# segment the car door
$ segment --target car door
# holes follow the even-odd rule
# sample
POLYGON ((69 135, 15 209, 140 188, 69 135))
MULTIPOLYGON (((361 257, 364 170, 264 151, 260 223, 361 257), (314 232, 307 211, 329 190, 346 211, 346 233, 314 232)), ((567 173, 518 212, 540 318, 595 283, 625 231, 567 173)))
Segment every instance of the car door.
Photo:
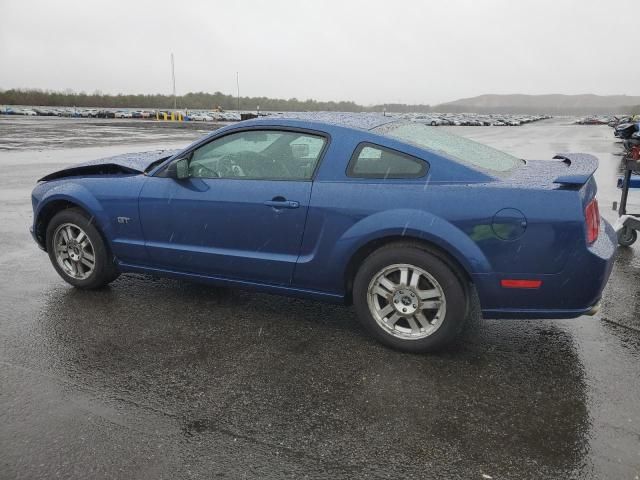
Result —
POLYGON ((263 283, 286 285, 290 283, 299 252, 309 204, 313 175, 327 144, 327 138, 322 134, 293 130, 249 129, 228 134, 200 146, 186 155, 189 163, 189 177, 180 180, 158 175, 149 178, 141 191, 139 206, 147 252, 154 267, 192 273, 263 283))

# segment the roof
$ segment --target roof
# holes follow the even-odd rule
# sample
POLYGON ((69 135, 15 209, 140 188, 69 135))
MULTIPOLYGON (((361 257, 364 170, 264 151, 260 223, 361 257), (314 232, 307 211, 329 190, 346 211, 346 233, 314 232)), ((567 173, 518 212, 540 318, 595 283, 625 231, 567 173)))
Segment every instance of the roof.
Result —
POLYGON ((334 112, 288 112, 281 114, 271 115, 267 117, 261 117, 266 120, 283 119, 299 120, 309 122, 323 123, 333 125, 364 130, 368 131, 385 124, 399 120, 396 118, 382 115, 378 113, 356 113, 334 112))

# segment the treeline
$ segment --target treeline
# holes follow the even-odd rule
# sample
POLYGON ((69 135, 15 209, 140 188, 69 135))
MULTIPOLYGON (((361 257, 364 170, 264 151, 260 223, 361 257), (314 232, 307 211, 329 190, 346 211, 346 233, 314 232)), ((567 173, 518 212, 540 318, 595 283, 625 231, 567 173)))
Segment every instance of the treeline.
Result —
MULTIPOLYGON (((209 110, 220 107, 226 110, 239 110, 255 111, 258 106, 264 111, 334 111, 357 112, 418 112, 422 113, 437 112, 461 113, 466 112, 484 113, 577 114, 584 115, 602 113, 610 113, 610 108, 581 105, 575 106, 545 105, 513 106, 508 104, 487 106, 455 103, 443 104, 434 106, 419 104, 415 105, 395 103, 365 106, 349 101, 332 101, 324 102, 311 99, 301 100, 296 98, 284 99, 277 99, 265 97, 240 97, 238 107, 238 97, 221 93, 192 92, 177 97, 177 109, 198 109, 209 110)), ((154 109, 172 109, 174 104, 174 96, 157 94, 116 95, 104 94, 98 91, 91 94, 67 90, 63 92, 33 89, 0 90, 0 105, 48 106, 53 107, 135 108, 154 109)), ((640 106, 617 109, 630 114, 640 113, 640 106)))
MULTIPOLYGON (((351 112, 374 111, 380 112, 384 110, 396 112, 425 112, 430 111, 429 105, 413 105, 397 104, 379 105, 366 107, 350 101, 332 101, 324 102, 311 99, 301 100, 295 98, 287 99, 276 99, 264 97, 243 97, 239 98, 221 93, 192 92, 177 97, 177 107, 183 109, 201 109, 208 110, 220 107, 226 110, 254 110, 259 106, 262 111, 342 111, 351 112)), ((0 91, 0 104, 61 107, 133 108, 169 109, 174 107, 174 99, 172 95, 151 94, 138 94, 134 95, 120 94, 114 95, 97 92, 91 94, 68 91, 63 92, 32 89, 13 89, 0 91)))

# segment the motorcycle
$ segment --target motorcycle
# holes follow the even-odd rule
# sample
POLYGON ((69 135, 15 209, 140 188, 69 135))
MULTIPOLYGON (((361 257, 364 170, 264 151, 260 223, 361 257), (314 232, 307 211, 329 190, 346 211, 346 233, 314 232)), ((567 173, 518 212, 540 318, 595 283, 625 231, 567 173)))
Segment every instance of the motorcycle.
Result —
POLYGON ((637 131, 637 123, 631 122, 626 122, 617 125, 614 129, 614 136, 618 138, 625 139, 631 137, 632 134, 637 131))
MULTIPOLYGON (((623 140, 623 145, 626 152, 631 152, 636 147, 640 146, 640 131, 635 131, 637 132, 632 133, 629 138, 623 140)), ((636 124, 638 129, 640 130, 640 124, 636 124)))
POLYGON ((622 141, 625 152, 630 152, 634 146, 640 145, 640 122, 630 122, 618 125, 614 130, 614 135, 622 141))

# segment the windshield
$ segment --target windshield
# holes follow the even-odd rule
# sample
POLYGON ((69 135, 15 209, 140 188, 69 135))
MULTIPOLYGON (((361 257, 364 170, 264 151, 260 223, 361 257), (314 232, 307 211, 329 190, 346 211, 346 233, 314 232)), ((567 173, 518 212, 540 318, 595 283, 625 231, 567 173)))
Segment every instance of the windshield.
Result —
POLYGON ((505 172, 523 164, 522 160, 503 152, 459 136, 446 132, 440 127, 433 127, 418 123, 392 123, 376 127, 373 131, 380 134, 398 139, 432 151, 436 153, 442 153, 463 163, 470 164, 484 170, 499 172, 505 172))

